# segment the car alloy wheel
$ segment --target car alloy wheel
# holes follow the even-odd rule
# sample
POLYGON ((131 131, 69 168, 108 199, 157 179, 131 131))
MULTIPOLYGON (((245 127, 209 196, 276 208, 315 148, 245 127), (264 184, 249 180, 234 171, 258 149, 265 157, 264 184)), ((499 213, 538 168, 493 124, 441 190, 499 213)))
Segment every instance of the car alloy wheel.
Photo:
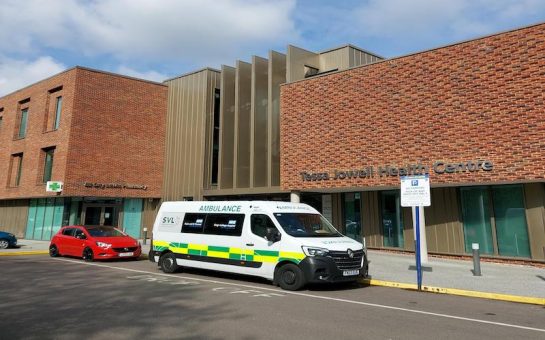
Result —
POLYGON ((7 249, 9 247, 9 243, 8 241, 4 239, 0 239, 0 249, 7 249))
POLYGON ((93 255, 94 257, 92 249, 88 248, 86 248, 83 252, 83 256, 82 256, 84 260, 88 262, 92 262, 94 258, 93 259, 93 255))
POLYGON ((58 249, 56 245, 51 245, 49 249, 49 254, 51 257, 55 257, 59 256, 58 249))

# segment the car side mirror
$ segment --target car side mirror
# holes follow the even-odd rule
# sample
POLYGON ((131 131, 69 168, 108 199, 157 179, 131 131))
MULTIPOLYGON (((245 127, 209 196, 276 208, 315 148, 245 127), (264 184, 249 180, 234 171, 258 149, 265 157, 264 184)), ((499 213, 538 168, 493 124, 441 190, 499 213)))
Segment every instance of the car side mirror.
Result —
POLYGON ((280 241, 281 239, 281 234, 274 228, 267 228, 266 239, 269 241, 274 243, 280 241))

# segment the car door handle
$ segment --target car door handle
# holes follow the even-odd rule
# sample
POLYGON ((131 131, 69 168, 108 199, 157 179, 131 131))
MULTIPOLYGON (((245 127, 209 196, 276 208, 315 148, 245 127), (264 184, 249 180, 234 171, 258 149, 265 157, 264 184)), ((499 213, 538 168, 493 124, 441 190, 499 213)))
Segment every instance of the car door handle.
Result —
POLYGON ((255 245, 252 243, 246 243, 246 246, 250 246, 252 247, 255 245))

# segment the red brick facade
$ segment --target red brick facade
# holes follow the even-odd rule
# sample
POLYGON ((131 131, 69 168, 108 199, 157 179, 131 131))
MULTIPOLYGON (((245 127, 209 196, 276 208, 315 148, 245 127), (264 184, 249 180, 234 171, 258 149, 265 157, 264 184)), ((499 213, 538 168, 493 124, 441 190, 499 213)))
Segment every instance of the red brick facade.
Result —
POLYGON ((3 121, 0 131, 0 199, 55 196, 57 194, 45 192, 45 186, 42 182, 44 165, 43 148, 55 147, 52 180, 64 182, 63 196, 128 197, 160 197, 162 186, 167 87, 159 84, 77 67, 0 98, 0 115, 3 121), (11 155, 23 153, 23 164, 19 187, 9 184, 11 155), (28 97, 29 114, 26 137, 21 139, 15 138, 20 119, 20 112, 28 97), (62 96, 62 108, 60 124, 57 130, 53 130, 51 115, 55 113, 55 100, 58 95, 62 96), (61 88, 60 92, 50 92, 61 88), (132 186, 140 186, 140 188, 128 188, 132 186))
MULTIPOLYGON (((408 164, 430 166, 437 161, 456 164, 469 161, 490 161, 493 165, 493 170, 488 163, 485 170, 467 171, 438 174, 430 168, 430 183, 448 185, 471 183, 545 181, 545 24, 534 26, 458 44, 284 85, 281 90, 281 187, 286 190, 322 188, 378 187, 399 186, 399 179, 395 170, 389 176, 377 174, 380 166, 404 167, 408 164), (333 179, 335 172, 343 171, 344 179, 333 179), (371 177, 366 171, 370 166, 374 170, 371 177)), ((440 165, 437 170, 444 171, 446 165, 440 165)), ((454 165, 449 171, 462 168, 454 165)), ((474 170, 477 165, 470 164, 470 169, 474 170)))

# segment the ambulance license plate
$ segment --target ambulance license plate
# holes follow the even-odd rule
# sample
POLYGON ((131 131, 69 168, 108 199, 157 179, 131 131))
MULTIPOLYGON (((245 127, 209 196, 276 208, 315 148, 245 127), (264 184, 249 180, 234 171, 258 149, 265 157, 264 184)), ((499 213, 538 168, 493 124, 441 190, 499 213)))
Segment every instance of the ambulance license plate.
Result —
POLYGON ((121 257, 125 257, 132 256, 135 254, 132 252, 121 252, 123 253, 119 253, 120 258, 121 257))
POLYGON ((343 272, 343 276, 350 276, 359 275, 359 270, 344 270, 343 272))

